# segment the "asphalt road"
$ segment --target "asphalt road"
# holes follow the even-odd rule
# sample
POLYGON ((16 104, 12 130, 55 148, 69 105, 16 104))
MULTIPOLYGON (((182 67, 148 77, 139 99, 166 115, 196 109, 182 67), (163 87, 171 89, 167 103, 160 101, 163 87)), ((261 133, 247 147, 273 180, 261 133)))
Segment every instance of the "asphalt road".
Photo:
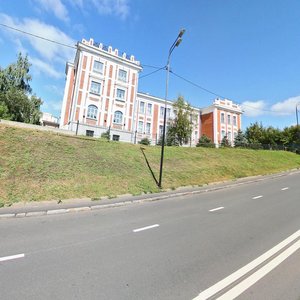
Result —
POLYGON ((4 219, 0 220, 0 299, 7 299, 208 299, 270 299, 300 299, 300 172, 286 176, 201 194, 103 210, 41 217, 4 219))

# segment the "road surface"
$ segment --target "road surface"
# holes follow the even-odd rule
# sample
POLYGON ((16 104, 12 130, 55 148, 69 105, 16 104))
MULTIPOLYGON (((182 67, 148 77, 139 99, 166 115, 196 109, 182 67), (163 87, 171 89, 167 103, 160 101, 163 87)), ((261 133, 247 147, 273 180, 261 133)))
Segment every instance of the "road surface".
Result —
POLYGON ((211 192, 130 206, 61 215, 7 219, 0 220, 1 237, 0 250, 0 287, 1 299, 183 299, 300 299, 300 173, 294 173, 290 175, 242 185, 211 192))

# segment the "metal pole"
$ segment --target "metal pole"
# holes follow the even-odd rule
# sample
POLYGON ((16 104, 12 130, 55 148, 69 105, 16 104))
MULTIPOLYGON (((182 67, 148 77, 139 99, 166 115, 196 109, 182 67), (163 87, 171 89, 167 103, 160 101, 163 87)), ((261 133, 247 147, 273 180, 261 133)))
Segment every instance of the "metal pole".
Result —
POLYGON ((166 124, 167 106, 168 89, 169 75, 169 71, 170 57, 171 53, 169 53, 167 65, 166 85, 165 99, 164 118, 163 126, 162 143, 161 154, 160 167, 159 180, 158 185, 161 189, 162 185, 162 176, 163 164, 164 154, 165 140, 166 124))
POLYGON ((161 151, 160 168, 158 186, 160 189, 162 186, 162 177, 163 167, 164 151, 165 143, 166 123, 167 106, 168 90, 169 76, 170 62, 170 58, 173 51, 175 47, 179 46, 182 40, 181 38, 185 31, 183 28, 179 33, 176 39, 172 45, 169 50, 168 58, 166 68, 167 72, 166 77, 166 85, 165 100, 164 119, 163 126, 162 145, 161 151))
POLYGON ((78 135, 78 131, 79 123, 79 119, 77 122, 76 131, 76 135, 78 135))

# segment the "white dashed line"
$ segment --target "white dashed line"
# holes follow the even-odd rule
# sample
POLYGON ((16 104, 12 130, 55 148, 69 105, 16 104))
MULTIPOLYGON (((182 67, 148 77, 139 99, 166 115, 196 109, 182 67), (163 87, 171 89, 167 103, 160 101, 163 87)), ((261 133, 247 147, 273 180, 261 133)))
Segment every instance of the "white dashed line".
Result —
POLYGON ((25 256, 25 254, 16 254, 18 255, 13 255, 4 257, 0 257, 0 262, 11 260, 20 258, 24 258, 25 256))
POLYGON ((255 199, 253 200, 261 198, 264 196, 260 195, 258 196, 256 196, 251 199, 255 199))
POLYGON ((280 189, 283 191, 290 189, 289 188, 289 187, 285 187, 285 188, 280 189))
POLYGON ((137 232, 138 232, 150 229, 161 226, 159 224, 156 224, 148 226, 141 228, 139 228, 132 231, 136 233, 137 232))
POLYGON ((217 207, 219 208, 215 208, 208 211, 211 212, 217 211, 225 208, 223 207, 217 207))

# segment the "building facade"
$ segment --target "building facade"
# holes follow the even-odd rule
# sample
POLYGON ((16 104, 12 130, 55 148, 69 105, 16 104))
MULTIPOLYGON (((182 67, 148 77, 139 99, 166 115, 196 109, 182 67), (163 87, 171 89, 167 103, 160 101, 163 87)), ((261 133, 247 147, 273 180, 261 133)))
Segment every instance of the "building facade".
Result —
MULTIPOLYGON (((84 39, 77 44, 77 50, 74 63, 66 63, 66 82, 60 120, 60 127, 84 135, 100 137, 102 133, 109 131, 111 139, 134 143, 138 143, 142 138, 148 138, 152 144, 156 144, 162 134, 164 110, 166 105, 167 119, 173 119, 176 113, 173 108, 173 102, 149 95, 138 91, 138 83, 139 73, 142 69, 139 61, 135 60, 135 56, 122 53, 117 49, 97 43, 92 39, 88 41, 84 39)), ((214 143, 219 144, 223 136, 227 135, 231 142, 241 127, 241 117, 242 111, 240 107, 228 100, 216 99, 210 107, 202 108, 192 107, 193 112, 191 116, 192 134, 189 145, 193 146, 197 144, 200 136, 205 133, 214 143)))

